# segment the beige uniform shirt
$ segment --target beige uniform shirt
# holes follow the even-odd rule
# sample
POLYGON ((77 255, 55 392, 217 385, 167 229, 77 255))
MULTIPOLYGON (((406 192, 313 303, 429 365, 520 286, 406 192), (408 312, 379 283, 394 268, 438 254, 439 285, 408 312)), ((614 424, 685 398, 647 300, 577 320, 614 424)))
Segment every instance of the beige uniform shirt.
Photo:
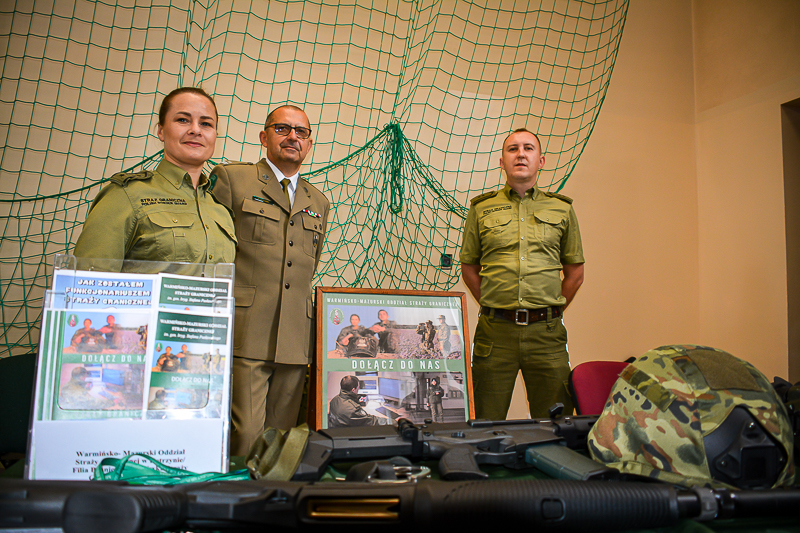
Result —
POLYGON ((199 263, 234 263, 236 249, 233 221, 229 210, 208 191, 209 179, 202 174, 197 190, 193 188, 189 175, 183 170, 166 160, 161 161, 154 172, 116 173, 101 190, 93 202, 74 251, 77 257, 199 263))
POLYGON ((563 264, 578 264, 584 261, 578 222, 569 197, 542 191, 537 187, 528 190, 522 198, 507 185, 502 190, 482 195, 473 199, 465 224, 460 260, 464 264, 481 264, 481 305, 502 309, 535 308, 565 305, 566 300, 561 294, 561 272, 563 264))

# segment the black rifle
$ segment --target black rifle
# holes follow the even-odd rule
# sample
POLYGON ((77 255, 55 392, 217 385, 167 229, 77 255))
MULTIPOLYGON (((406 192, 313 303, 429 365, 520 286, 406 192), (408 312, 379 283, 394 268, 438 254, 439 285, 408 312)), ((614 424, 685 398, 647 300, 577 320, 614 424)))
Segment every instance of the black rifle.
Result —
POLYGON ((163 487, 129 486, 119 482, 87 481, 71 482, 0 480, 0 528, 61 528, 66 532, 112 531, 122 533, 186 529, 247 530, 274 531, 318 528, 325 532, 357 526, 379 526, 381 533, 417 531, 439 531, 446 528, 492 524, 529 527, 533 531, 614 531, 672 526, 682 519, 710 520, 715 518, 770 517, 795 517, 800 499, 800 490, 736 491, 701 489, 680 492, 671 486, 658 483, 507 480, 451 482, 430 480, 400 484, 333 482, 220 481, 163 487))
POLYGON ((432 423, 417 425, 405 419, 398 419, 396 426, 377 426, 358 428, 330 428, 311 433, 303 459, 292 479, 298 481, 318 481, 329 464, 336 462, 376 460, 400 456, 416 461, 439 460, 438 469, 440 477, 447 480, 470 480, 487 478, 487 474, 481 471, 479 465, 503 465, 515 469, 535 466, 555 478, 579 480, 616 478, 618 472, 596 462, 572 450, 586 450, 586 437, 598 416, 570 416, 545 419, 498 421, 474 420, 458 423, 432 423))

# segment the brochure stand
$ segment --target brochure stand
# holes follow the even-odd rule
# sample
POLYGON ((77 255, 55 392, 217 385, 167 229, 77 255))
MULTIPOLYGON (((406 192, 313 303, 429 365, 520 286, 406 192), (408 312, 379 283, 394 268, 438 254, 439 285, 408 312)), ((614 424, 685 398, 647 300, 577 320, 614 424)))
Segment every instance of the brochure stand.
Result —
POLYGON ((201 264, 85 259, 64 255, 55 257, 52 287, 45 296, 26 468, 27 479, 89 480, 101 459, 143 453, 173 467, 202 472, 227 472, 229 463, 230 377, 234 310, 233 291, 235 267, 231 264, 201 264))

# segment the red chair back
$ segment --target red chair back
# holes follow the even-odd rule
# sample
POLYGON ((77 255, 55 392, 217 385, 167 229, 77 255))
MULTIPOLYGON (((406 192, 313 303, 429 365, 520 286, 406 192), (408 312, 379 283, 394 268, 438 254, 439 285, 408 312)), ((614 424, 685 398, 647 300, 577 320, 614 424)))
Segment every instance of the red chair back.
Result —
POLYGON ((611 390, 619 375, 628 364, 627 362, 609 361, 593 361, 577 365, 570 373, 569 385, 573 398, 573 402, 578 415, 601 415, 611 390))

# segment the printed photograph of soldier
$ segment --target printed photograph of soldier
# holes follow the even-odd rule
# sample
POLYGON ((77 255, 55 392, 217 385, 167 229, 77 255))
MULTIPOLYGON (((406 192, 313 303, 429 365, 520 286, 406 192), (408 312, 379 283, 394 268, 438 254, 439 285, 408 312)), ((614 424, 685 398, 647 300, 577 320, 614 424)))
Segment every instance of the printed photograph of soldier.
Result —
POLYGON ((219 348, 215 348, 213 352, 207 352, 202 355, 202 364, 200 373, 220 375, 224 373, 226 368, 226 357, 221 353, 219 348))
POLYGON ((156 344, 152 372, 172 372, 196 374, 222 374, 225 370, 226 359, 219 348, 213 348, 213 352, 208 350, 208 345, 196 345, 184 343, 180 345, 156 344), (203 348, 207 351, 202 352, 203 348))
POLYGON ((220 418, 221 391, 216 391, 212 402, 209 402, 209 392, 207 388, 185 389, 153 387, 149 391, 147 410, 148 408, 147 419, 176 418, 220 418), (182 409, 182 413, 163 413, 163 411, 176 411, 182 409))
POLYGON ((376 357, 379 343, 374 330, 365 327, 360 324, 360 316, 357 314, 350 314, 350 325, 342 328, 336 339, 337 350, 347 357, 376 357))
POLYGON ((398 339, 395 331, 397 327, 396 322, 389 319, 389 313, 384 309, 378 310, 378 321, 370 329, 378 335, 378 350, 382 353, 396 353, 398 348, 398 339))
POLYGON ((92 320, 86 317, 83 321, 84 327, 74 332, 70 341, 70 345, 74 350, 75 353, 101 353, 105 345, 105 339, 101 333, 92 327, 92 320))
POLYGON ((153 372, 177 372, 182 371, 181 366, 181 360, 179 356, 172 352, 172 346, 166 346, 163 353, 159 354, 157 352, 158 357, 152 369, 153 372))
POLYGON ((59 390, 58 405, 62 410, 130 410, 142 408, 143 377, 142 364, 95 364, 87 365, 70 363, 62 365, 59 390))
POLYGON ((63 345, 62 353, 105 354, 130 354, 140 355, 145 353, 145 345, 140 343, 141 337, 139 330, 146 327, 141 324, 148 319, 141 313, 133 313, 82 312, 69 315, 64 338, 70 340, 63 345), (100 327, 95 329, 95 324, 104 324, 100 327))
POLYGON ((327 328, 330 348, 327 353, 327 358, 427 359, 462 359, 462 338, 458 325, 460 321, 457 315, 432 314, 431 309, 409 308, 380 308, 361 306, 347 306, 337 310, 349 317, 349 325, 342 327, 328 319, 327 328), (377 315, 378 321, 369 327, 364 326, 362 317, 377 315))
POLYGON ((423 423, 427 420, 438 422, 449 422, 464 421, 468 419, 464 391, 464 374, 460 372, 364 372, 332 371, 327 373, 326 403, 327 413, 322 417, 326 427, 362 426, 388 424, 399 418, 406 418, 415 423, 423 423))

